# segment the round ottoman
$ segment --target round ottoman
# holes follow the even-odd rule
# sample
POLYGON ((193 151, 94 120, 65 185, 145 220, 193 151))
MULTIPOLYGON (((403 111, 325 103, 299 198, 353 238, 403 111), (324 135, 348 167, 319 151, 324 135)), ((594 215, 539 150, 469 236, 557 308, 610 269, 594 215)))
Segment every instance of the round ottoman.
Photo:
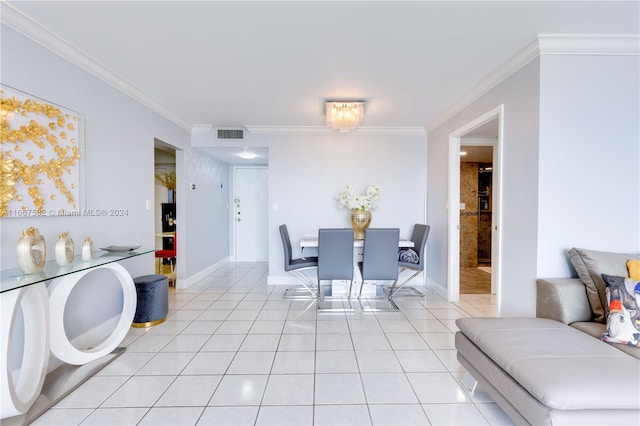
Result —
POLYGON ((153 326, 161 323, 165 321, 168 313, 168 278, 164 275, 152 275, 139 276, 134 280, 137 296, 137 304, 132 326, 140 328, 153 326))

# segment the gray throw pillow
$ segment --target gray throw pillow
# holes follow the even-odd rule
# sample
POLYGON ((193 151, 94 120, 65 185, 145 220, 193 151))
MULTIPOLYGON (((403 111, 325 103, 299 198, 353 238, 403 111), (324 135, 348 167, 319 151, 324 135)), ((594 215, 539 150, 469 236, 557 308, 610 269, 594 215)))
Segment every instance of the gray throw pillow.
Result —
POLYGON ((607 252, 583 249, 579 248, 572 248, 568 253, 570 260, 578 275, 578 276, 585 286, 590 306, 593 313, 593 320, 602 323, 606 323, 608 313, 608 309, 606 297, 606 285, 602 277, 602 274, 617 276, 628 276, 626 262, 630 259, 634 259, 640 257, 638 254, 628 254, 607 252))

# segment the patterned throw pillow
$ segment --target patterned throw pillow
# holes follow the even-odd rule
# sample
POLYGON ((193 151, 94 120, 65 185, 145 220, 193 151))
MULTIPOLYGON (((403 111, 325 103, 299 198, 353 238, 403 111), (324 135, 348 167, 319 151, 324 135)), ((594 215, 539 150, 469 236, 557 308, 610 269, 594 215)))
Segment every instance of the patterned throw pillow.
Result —
POLYGON ((640 281, 629 278, 613 276, 602 274, 602 278, 606 284, 606 295, 609 308, 609 313, 607 319, 607 331, 601 338, 607 342, 620 343, 640 347, 640 281))
POLYGON ((640 280, 640 259, 632 259, 627 261, 627 265, 628 273, 629 277, 636 280, 640 280))
POLYGON ((420 260, 418 255, 413 249, 409 248, 405 248, 399 250, 398 260, 402 262, 418 264, 420 260))

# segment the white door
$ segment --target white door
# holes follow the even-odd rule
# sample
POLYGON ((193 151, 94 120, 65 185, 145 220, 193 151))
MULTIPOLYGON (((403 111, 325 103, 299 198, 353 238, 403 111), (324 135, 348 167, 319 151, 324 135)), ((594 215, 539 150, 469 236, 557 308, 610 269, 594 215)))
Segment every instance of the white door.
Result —
POLYGON ((253 261, 268 261, 268 169, 264 167, 234 167, 234 192, 233 203, 234 207, 233 216, 235 243, 235 260, 240 262, 253 261))

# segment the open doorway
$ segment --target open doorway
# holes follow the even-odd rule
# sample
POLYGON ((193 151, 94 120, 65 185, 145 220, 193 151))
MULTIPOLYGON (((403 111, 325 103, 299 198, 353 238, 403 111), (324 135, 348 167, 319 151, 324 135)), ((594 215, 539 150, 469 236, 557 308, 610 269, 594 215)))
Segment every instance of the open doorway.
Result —
MULTIPOLYGON (((491 263, 492 205, 491 201, 493 193, 493 147, 495 140, 494 135, 486 135, 478 136, 474 134, 461 137, 460 165, 460 294, 492 294, 491 263), (478 145, 485 142, 490 145, 478 145)), ((497 123, 491 127, 497 129, 497 123)))
POLYGON ((156 273, 166 275, 171 284, 175 284, 176 278, 177 246, 176 236, 177 218, 176 167, 176 152, 174 147, 156 139, 154 145, 154 179, 155 183, 154 200, 154 231, 156 254, 161 256, 156 258, 156 273))
POLYGON ((500 195, 501 181, 501 158, 503 106, 501 105, 449 134, 449 143, 448 252, 448 301, 458 302, 463 291, 469 293, 475 286, 471 279, 479 277, 483 282, 478 284, 473 293, 490 295, 494 314, 499 314, 500 298, 500 223, 501 199, 500 195), (474 277, 470 277, 463 272, 473 271, 474 277))

